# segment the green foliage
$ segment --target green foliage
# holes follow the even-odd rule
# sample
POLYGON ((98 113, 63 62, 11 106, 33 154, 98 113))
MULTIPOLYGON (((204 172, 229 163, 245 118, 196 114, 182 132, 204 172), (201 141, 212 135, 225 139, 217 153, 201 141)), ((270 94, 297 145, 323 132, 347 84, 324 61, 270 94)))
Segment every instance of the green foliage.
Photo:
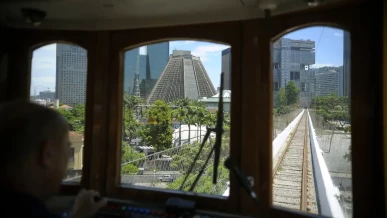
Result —
POLYGON ((138 167, 132 164, 127 164, 121 167, 121 174, 132 175, 136 175, 139 171, 138 167))
POLYGON ((172 111, 168 105, 162 100, 157 100, 149 109, 146 113, 148 118, 154 120, 156 124, 152 125, 148 125, 139 131, 139 135, 143 143, 150 145, 154 147, 156 151, 161 151, 166 149, 171 148, 172 142, 172 138, 173 130, 171 124, 172 111))
POLYGON ((316 109, 319 110, 331 110, 338 106, 342 107, 342 110, 346 110, 349 111, 349 104, 350 102, 348 97, 346 96, 338 96, 335 94, 333 94, 329 96, 317 96, 312 99, 312 103, 311 107, 316 109))
POLYGON ((286 86, 285 88, 287 103, 287 105, 296 104, 298 102, 299 98, 300 89, 297 86, 294 81, 291 80, 286 86))
MULTIPOLYGON (((229 173, 227 169, 221 164, 219 165, 218 170, 218 184, 213 186, 212 181, 213 171, 212 160, 210 160, 205 171, 202 175, 199 181, 196 186, 195 191, 196 193, 215 194, 223 194, 226 188, 223 184, 229 180, 229 173)), ((191 165, 196 154, 199 152, 200 144, 199 142, 196 142, 191 145, 186 145, 180 150, 178 154, 174 155, 170 166, 179 169, 183 176, 177 179, 173 182, 168 184, 167 188, 175 190, 180 188, 186 174, 191 165)), ((210 144, 210 139, 205 145, 192 172, 188 178, 182 190, 188 191, 194 181, 205 161, 214 143, 214 139, 210 144)), ((225 132, 223 135, 222 142, 221 155, 220 163, 223 163, 225 159, 229 156, 230 149, 229 144, 229 125, 224 124, 225 132)), ((225 119, 229 120, 229 116, 225 119)))
POLYGON ((137 133, 139 125, 136 119, 135 120, 133 109, 124 108, 124 136, 129 138, 129 142, 130 141, 137 136, 137 133))
POLYGON ((77 104, 71 109, 65 109, 61 108, 57 109, 58 112, 66 118, 70 126, 70 130, 72 131, 76 131, 78 133, 82 134, 84 133, 85 117, 85 105, 83 104, 77 104))
POLYGON ((342 111, 342 109, 343 111, 342 106, 338 105, 334 107, 334 110, 337 111, 342 111))
POLYGON ((143 103, 143 100, 139 97, 131 95, 130 95, 126 93, 124 95, 124 106, 123 110, 124 124, 124 136, 129 138, 129 141, 138 136, 137 133, 139 125, 137 121, 134 116, 134 108, 135 106, 143 103))
MULTIPOLYGON (((203 173, 201 177, 196 185, 195 190, 194 190, 196 193, 220 195, 224 193, 225 189, 226 189, 222 184, 229 180, 229 173, 227 169, 222 165, 219 165, 218 172, 218 180, 217 178, 218 183, 217 185, 213 185, 212 180, 213 180, 212 176, 213 168, 212 166, 208 167, 204 174, 203 173)), ((184 179, 184 176, 178 178, 173 182, 168 184, 167 189, 178 190, 180 187, 184 179)), ((185 184, 183 188, 184 191, 188 191, 191 186, 196 178, 197 174, 191 174, 187 179, 185 184)))
POLYGON ((285 107, 287 104, 287 97, 286 97, 284 88, 282 88, 277 92, 276 103, 276 107, 285 107))
MULTIPOLYGON (((140 153, 131 148, 127 143, 123 142, 122 143, 122 150, 121 163, 125 163, 139 159, 140 159, 146 156, 145 155, 144 153, 140 153)), ((127 164, 126 164, 121 167, 121 174, 128 174, 130 175, 137 174, 139 170, 137 166, 131 163, 127 164)))
POLYGON ((142 104, 144 103, 143 99, 140 98, 140 97, 132 95, 125 93, 124 96, 123 100, 124 104, 125 107, 131 109, 132 109, 137 105, 142 104))
POLYGON ((294 81, 290 81, 286 86, 285 88, 279 88, 281 89, 277 92, 276 101, 276 105, 274 113, 274 116, 278 116, 286 114, 291 112, 297 108, 299 108, 299 105, 297 105, 299 98, 300 89, 297 87, 294 81))
POLYGON ((350 121, 350 113, 349 100, 347 96, 338 96, 335 94, 333 94, 329 96, 318 96, 312 99, 312 108, 316 109, 317 114, 323 117, 323 118, 326 122, 331 121, 338 121, 340 125, 343 130, 345 124, 350 121))
POLYGON ((122 142, 122 150, 121 163, 124 163, 139 159, 145 157, 145 154, 143 153, 138 152, 131 148, 126 142, 122 142))

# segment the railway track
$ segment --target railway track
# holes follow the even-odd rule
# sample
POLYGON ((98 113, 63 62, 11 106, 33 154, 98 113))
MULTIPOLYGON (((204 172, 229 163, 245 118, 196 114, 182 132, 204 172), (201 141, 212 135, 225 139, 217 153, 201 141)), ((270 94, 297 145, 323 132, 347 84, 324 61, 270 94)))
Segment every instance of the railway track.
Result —
POLYGON ((279 206, 303 211, 318 214, 318 208, 316 199, 316 195, 310 148, 307 111, 305 111, 297 126, 295 131, 291 134, 290 139, 284 149, 280 150, 276 163, 273 164, 273 204, 279 206))

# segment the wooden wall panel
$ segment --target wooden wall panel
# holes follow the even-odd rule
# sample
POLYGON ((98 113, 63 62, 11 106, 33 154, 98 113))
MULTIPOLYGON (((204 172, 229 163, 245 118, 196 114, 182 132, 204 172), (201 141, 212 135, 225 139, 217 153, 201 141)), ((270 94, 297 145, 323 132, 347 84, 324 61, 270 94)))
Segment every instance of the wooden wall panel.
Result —
MULTIPOLYGON (((258 20, 199 25, 142 29, 119 31, 66 31, 6 30, 7 41, 1 43, 0 49, 8 51, 9 63, 9 72, 7 76, 6 99, 29 99, 31 54, 34 48, 54 42, 69 42, 84 47, 88 52, 88 66, 85 139, 85 153, 82 186, 96 189, 107 195, 149 202, 164 202, 172 194, 198 200, 198 207, 225 211, 252 214, 256 213, 256 207, 251 200, 238 185, 234 177, 231 177, 231 191, 229 200, 218 198, 201 198, 197 195, 162 191, 155 192, 148 189, 135 188, 127 189, 119 186, 119 158, 121 130, 122 82, 123 75, 122 50, 165 40, 185 39, 204 40, 230 44, 232 48, 232 112, 231 153, 239 162, 243 171, 255 178, 255 190, 260 199, 265 217, 301 217, 307 215, 302 213, 294 213, 272 206, 271 168, 272 142, 272 87, 271 52, 270 41, 296 29, 316 25, 327 25, 351 31, 352 65, 352 134, 354 217, 383 217, 385 213, 385 183, 383 167, 383 134, 385 130, 383 119, 383 91, 382 52, 383 43, 382 32, 382 2, 359 1, 349 4, 344 4, 258 20)), ((80 186, 63 186, 63 192, 75 194, 80 186)))

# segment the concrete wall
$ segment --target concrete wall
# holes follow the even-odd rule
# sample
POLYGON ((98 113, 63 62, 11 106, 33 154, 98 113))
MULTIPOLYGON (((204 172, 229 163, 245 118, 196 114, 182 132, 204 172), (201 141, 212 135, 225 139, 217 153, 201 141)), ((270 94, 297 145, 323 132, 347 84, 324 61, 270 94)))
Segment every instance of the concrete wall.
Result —
POLYGON ((321 215, 331 217, 340 218, 344 217, 343 213, 338 200, 340 193, 337 187, 335 187, 322 154, 323 152, 320 148, 316 137, 315 132, 312 121, 308 111, 309 121, 309 126, 310 142, 312 157, 312 161, 315 178, 315 184, 318 202, 320 207, 319 209, 321 215))

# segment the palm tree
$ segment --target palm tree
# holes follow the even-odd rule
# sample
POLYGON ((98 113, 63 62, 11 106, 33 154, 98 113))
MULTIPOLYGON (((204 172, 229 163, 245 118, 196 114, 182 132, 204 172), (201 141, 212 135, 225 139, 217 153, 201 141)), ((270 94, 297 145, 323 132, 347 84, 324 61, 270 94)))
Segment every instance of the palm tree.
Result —
POLYGON ((130 95, 128 93, 124 93, 123 102, 124 106, 123 110, 124 118, 126 122, 123 122, 124 133, 128 138, 129 136, 129 142, 131 141, 137 129, 136 121, 133 118, 133 110, 135 106, 140 104, 144 102, 143 101, 142 99, 136 96, 130 95))

